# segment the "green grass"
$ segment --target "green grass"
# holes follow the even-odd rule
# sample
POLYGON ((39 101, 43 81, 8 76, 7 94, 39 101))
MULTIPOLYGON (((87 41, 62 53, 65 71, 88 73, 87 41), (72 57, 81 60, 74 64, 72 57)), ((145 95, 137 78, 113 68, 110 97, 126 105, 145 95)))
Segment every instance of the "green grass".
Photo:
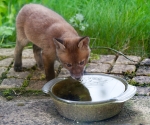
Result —
MULTIPOLYGON (((26 3, 37 3, 42 4, 54 10, 60 14, 69 22, 70 19, 77 14, 81 14, 85 17, 83 21, 89 25, 84 31, 80 31, 80 27, 75 27, 79 34, 83 36, 89 36, 91 39, 90 45, 92 49, 98 46, 110 47, 126 54, 138 55, 143 57, 144 56, 150 56, 150 0, 119 0, 121 1, 115 0, 27 0, 21 1, 13 0, 2 0, 6 9, 1 9, 2 7, 0 6, 0 14, 1 12, 0 21, 0 27, 4 26, 11 27, 15 27, 15 17, 19 9, 26 3)), ((0 31, 0 47, 10 47, 15 45, 15 30, 12 29, 10 32, 9 30, 7 34, 2 36, 0 31)), ((106 54, 112 52, 102 49, 98 49, 94 52, 106 54)))

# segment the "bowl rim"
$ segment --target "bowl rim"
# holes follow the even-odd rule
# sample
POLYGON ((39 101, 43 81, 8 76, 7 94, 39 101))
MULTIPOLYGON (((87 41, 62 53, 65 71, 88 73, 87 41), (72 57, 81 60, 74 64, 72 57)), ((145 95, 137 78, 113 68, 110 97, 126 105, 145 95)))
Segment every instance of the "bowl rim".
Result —
POLYGON ((108 76, 116 79, 122 82, 125 86, 125 91, 121 94, 119 96, 113 97, 115 98, 99 101, 92 101, 94 102, 90 101, 75 101, 63 99, 59 97, 52 93, 52 89, 55 84, 63 80, 67 79, 69 78, 56 78, 50 81, 51 82, 49 90, 49 93, 54 100, 60 101, 64 103, 70 104, 83 105, 90 105, 97 104, 110 103, 114 103, 118 101, 118 100, 117 98, 123 94, 128 89, 129 85, 127 81, 122 78, 118 76, 108 74, 96 73, 86 73, 83 75, 95 75, 108 76))

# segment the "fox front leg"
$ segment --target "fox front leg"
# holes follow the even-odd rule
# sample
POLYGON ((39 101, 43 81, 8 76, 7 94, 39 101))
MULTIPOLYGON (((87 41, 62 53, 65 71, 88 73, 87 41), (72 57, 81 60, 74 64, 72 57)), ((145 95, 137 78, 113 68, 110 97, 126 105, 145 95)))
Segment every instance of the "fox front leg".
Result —
POLYGON ((54 65, 55 57, 51 56, 53 55, 46 54, 49 52, 44 53, 46 52, 42 52, 43 61, 44 65, 45 74, 46 76, 46 80, 49 81, 54 78, 55 78, 55 76, 54 65))

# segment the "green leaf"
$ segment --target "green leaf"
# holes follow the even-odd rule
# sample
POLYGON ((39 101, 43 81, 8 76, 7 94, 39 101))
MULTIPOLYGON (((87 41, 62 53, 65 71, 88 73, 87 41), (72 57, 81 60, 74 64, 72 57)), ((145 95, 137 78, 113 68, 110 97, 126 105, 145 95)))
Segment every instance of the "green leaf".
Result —
POLYGON ((6 4, 5 6, 3 2, 4 1, 0 2, 0 13, 6 13, 7 9, 7 8, 6 4))
POLYGON ((14 27, 1 26, 0 29, 0 36, 8 36, 12 35, 15 29, 14 27))

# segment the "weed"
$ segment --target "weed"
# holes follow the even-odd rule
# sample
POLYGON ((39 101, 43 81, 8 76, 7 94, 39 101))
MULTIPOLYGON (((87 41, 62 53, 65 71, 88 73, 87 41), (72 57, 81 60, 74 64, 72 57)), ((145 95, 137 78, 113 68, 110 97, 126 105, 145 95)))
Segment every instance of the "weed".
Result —
POLYGON ((13 99, 13 97, 11 96, 7 96, 6 98, 8 101, 13 99))
POLYGON ((132 72, 126 71, 128 72, 124 72, 123 74, 126 78, 127 77, 131 79, 135 76, 136 76, 136 72, 132 72))
POLYGON ((0 56, 0 60, 2 60, 8 57, 4 56, 0 56))
POLYGON ((3 91, 2 94, 4 97, 10 96, 14 93, 13 92, 11 89, 7 89, 3 91))
POLYGON ((1 83, 3 80, 3 79, 7 78, 7 71, 5 72, 3 72, 0 77, 0 85, 1 83))
POLYGON ((33 96, 34 95, 35 96, 43 94, 44 93, 40 90, 26 90, 26 89, 22 87, 23 88, 17 88, 13 89, 13 91, 17 97, 18 95, 21 96, 19 95, 26 96, 33 96))
POLYGON ((22 87, 27 87, 29 84, 29 80, 27 79, 26 78, 23 82, 22 87))
POLYGON ((40 90, 26 90, 26 88, 22 87, 20 88, 14 88, 2 90, 2 96, 6 98, 8 100, 12 100, 14 97, 19 96, 35 96, 44 95, 42 91, 40 90))
POLYGON ((40 79, 41 80, 45 80, 46 77, 45 74, 41 74, 40 79))
POLYGON ((137 82, 134 80, 129 80, 129 84, 136 86, 144 87, 148 87, 150 85, 146 83, 141 84, 137 82))
POLYGON ((135 86, 139 86, 139 83, 134 80, 129 80, 129 84, 135 86))
POLYGON ((99 60, 100 58, 100 56, 98 54, 90 53, 90 57, 89 60, 91 63, 91 60, 99 60))
POLYGON ((27 87, 29 85, 30 79, 32 76, 30 73, 25 80, 23 82, 22 87, 27 87))
POLYGON ((26 104, 22 103, 18 103, 17 106, 24 106, 26 104))

